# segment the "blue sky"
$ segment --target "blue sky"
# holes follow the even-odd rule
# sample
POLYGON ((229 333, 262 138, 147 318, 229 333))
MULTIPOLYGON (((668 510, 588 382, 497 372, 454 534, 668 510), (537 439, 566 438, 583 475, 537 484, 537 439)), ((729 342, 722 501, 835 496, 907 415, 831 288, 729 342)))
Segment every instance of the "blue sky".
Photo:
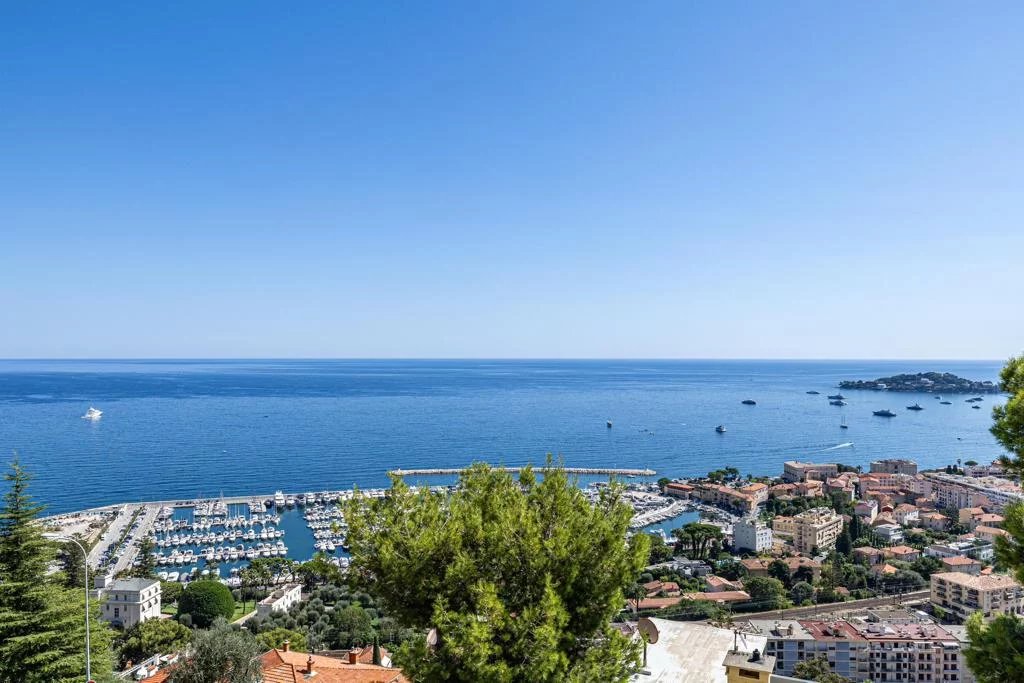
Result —
POLYGON ((0 18, 0 357, 508 357, 1001 358, 1024 349, 1024 224, 1024 5, 1017 3, 926 2, 567 3, 7 3, 0 18))

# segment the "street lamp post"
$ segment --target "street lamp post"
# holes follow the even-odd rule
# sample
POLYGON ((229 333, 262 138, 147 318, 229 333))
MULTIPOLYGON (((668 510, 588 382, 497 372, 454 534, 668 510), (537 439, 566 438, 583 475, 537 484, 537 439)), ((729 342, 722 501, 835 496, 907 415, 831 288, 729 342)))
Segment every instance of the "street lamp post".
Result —
POLYGON ((84 546, 75 538, 58 534, 51 534, 43 534, 45 538, 73 543, 83 552, 83 559, 85 598, 85 640, 86 674, 88 683, 92 683, 91 670, 90 624, 89 599, 88 570, 88 553, 84 546))

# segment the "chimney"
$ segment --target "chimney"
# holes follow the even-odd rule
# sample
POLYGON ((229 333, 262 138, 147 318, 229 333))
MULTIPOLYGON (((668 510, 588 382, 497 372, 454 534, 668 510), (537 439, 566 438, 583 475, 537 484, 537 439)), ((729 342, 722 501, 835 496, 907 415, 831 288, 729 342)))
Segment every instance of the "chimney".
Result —
POLYGON ((351 648, 348 653, 348 663, 353 665, 358 663, 358 657, 360 652, 361 651, 355 648, 351 648))
POLYGON ((290 641, 288 640, 284 640, 282 645, 282 649, 285 653, 290 651, 290 641))
POLYGON ((307 661, 307 677, 311 676, 314 672, 314 662, 312 654, 309 654, 307 661))

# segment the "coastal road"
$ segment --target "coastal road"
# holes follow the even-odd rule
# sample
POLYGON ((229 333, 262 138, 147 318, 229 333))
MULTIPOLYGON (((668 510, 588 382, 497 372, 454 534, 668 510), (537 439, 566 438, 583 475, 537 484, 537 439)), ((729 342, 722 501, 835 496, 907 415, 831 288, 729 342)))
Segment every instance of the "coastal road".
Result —
POLYGON ((132 515, 129 505, 122 505, 118 510, 118 516, 112 521, 110 525, 90 551, 88 559, 90 568, 96 569, 99 563, 102 554, 110 544, 120 538, 131 519, 132 515))
POLYGON ((127 532, 123 545, 123 551, 115 564, 104 569, 104 573, 114 575, 130 567, 138 552, 138 542, 151 527, 160 509, 160 505, 148 504, 133 504, 121 506, 117 517, 89 553, 89 566, 96 572, 103 553, 112 543, 116 543, 127 532), (130 526, 137 513, 141 513, 138 517, 138 528, 135 532, 130 530, 130 526))
POLYGON ((138 553, 139 543, 152 526, 160 509, 160 505, 146 505, 143 514, 138 517, 139 523, 138 530, 133 532, 125 540, 124 551, 113 569, 114 575, 130 567, 138 553))

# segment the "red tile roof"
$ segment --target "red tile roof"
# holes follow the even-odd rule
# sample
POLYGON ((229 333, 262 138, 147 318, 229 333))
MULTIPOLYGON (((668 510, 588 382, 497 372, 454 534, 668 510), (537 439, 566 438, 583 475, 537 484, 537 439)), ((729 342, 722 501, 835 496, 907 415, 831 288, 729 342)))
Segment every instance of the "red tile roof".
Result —
POLYGON ((313 670, 316 675, 312 678, 307 678, 310 655, 299 652, 274 649, 267 652, 261 658, 261 665, 263 673, 263 683, 305 683, 309 680, 314 680, 320 683, 409 683, 400 669, 384 667, 360 662, 349 664, 347 660, 315 655, 312 656, 313 670))
MULTIPOLYGON (((652 609, 661 609, 667 607, 673 606, 680 603, 683 599, 682 597, 664 597, 660 598, 648 598, 644 599, 639 602, 639 610, 652 609)), ((634 603, 630 602, 631 606, 634 603)))

